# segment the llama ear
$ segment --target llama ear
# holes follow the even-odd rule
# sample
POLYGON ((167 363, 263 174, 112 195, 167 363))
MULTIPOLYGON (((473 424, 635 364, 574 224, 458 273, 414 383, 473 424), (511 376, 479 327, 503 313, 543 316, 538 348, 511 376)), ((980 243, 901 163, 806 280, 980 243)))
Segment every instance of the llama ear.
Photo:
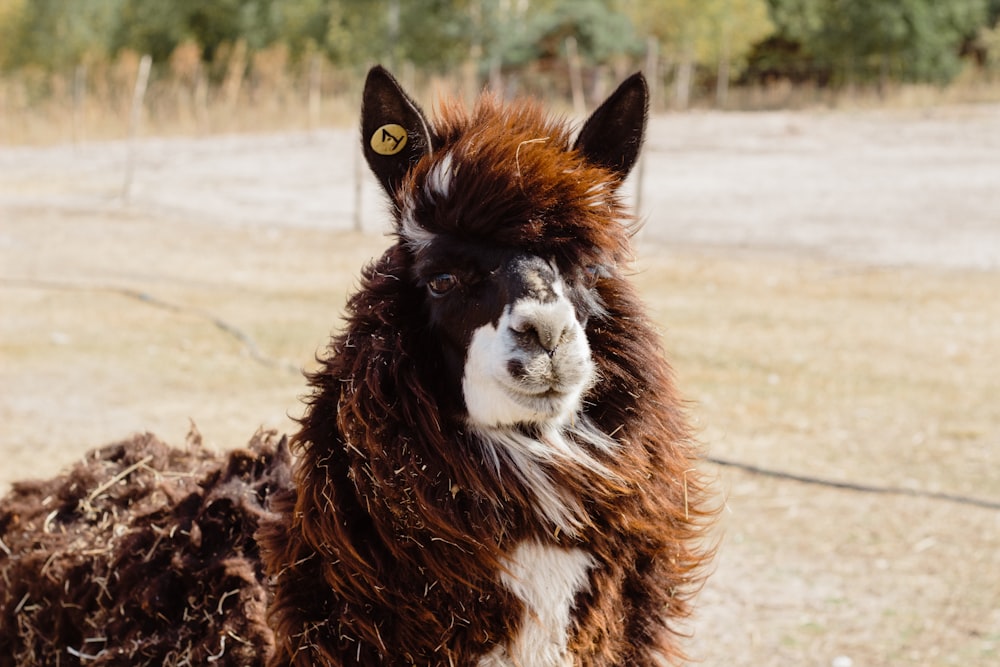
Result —
POLYGON ((624 81, 593 113, 585 123, 574 145, 589 160, 618 174, 624 179, 635 164, 642 143, 646 121, 648 102, 648 91, 646 81, 641 73, 636 73, 624 81))
POLYGON ((370 168, 389 195, 395 199, 396 191, 409 169, 425 154, 431 152, 433 140, 429 124, 421 109, 403 90, 391 74, 381 66, 374 66, 368 74, 363 95, 361 126, 363 152, 370 168))

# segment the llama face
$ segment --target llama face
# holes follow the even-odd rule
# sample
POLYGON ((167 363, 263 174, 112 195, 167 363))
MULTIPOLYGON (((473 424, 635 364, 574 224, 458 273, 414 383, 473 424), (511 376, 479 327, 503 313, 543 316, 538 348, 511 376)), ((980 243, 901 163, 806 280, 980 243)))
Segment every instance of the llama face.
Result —
POLYGON ((466 355, 463 379, 463 393, 470 420, 485 426, 501 426, 517 423, 566 422, 577 412, 584 392, 592 383, 594 372, 585 333, 567 296, 558 269, 538 258, 525 258, 506 268, 503 279, 512 295, 508 299, 498 320, 484 325, 474 331, 466 355))
POLYGON ((584 327, 592 312, 587 306, 595 302, 580 275, 565 277, 553 260, 513 251, 492 251, 469 244, 430 240, 422 233, 416 279, 425 291, 428 317, 439 337, 450 368, 460 383, 469 420, 478 426, 497 427, 519 424, 567 423, 579 409, 583 395, 594 381, 594 369, 584 327))

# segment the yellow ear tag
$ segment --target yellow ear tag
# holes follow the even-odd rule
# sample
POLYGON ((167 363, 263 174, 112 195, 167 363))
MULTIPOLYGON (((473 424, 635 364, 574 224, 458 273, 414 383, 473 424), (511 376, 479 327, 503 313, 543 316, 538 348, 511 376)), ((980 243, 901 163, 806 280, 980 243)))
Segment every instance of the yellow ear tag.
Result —
POLYGON ((370 143, 372 149, 378 154, 387 156, 394 155, 402 150, 405 146, 407 142, 407 131, 401 126, 397 124, 386 124, 377 129, 371 138, 370 143))

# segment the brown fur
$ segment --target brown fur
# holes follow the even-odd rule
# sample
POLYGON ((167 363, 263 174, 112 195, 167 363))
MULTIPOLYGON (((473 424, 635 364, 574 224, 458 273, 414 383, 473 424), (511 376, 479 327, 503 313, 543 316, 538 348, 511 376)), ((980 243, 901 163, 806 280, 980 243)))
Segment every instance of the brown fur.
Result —
POLYGON ((587 397, 585 414, 620 444, 620 451, 602 461, 618 476, 613 481, 568 463, 547 472, 586 506, 588 522, 580 536, 561 535, 532 512, 533 492, 516 484, 515 475, 492 470, 445 395, 433 332, 422 324, 421 295, 411 280, 413 257, 402 239, 365 271, 360 289, 348 303, 347 327, 331 344, 319 371, 309 377, 315 391, 292 447, 299 456, 294 488, 276 508, 284 518, 266 523, 259 538, 276 588, 270 615, 279 651, 270 665, 475 665, 477 658, 512 635, 524 609, 498 582, 500 562, 520 540, 530 538, 567 546, 582 545, 597 558, 589 592, 578 596, 570 647, 578 665, 647 667, 681 655, 673 634, 676 620, 688 614, 688 598, 698 587, 706 553, 698 544, 699 528, 706 518, 705 493, 682 408, 654 331, 624 274, 629 251, 627 217, 612 190, 619 184, 614 174, 589 164, 570 146, 567 126, 546 120, 534 104, 504 108, 488 97, 469 115, 449 106, 434 129, 441 145, 418 162, 403 183, 400 198, 411 197, 424 228, 465 241, 514 246, 570 266, 598 261, 612 270, 596 287, 608 313, 586 329, 601 379, 587 397), (452 198, 428 202, 423 184, 435 161, 450 152, 457 168, 452 198), (601 205, 593 206, 595 184, 601 188, 601 205))
POLYGON ((289 458, 283 444, 276 445, 272 434, 261 433, 247 447, 220 457, 202 448, 196 436, 186 449, 172 449, 148 433, 93 451, 67 473, 47 481, 17 483, 0 504, 0 535, 6 548, 0 550, 0 667, 39 665, 170 666, 215 664, 236 667, 260 666, 273 649, 272 634, 265 621, 267 588, 253 536, 271 489, 289 485, 289 458))

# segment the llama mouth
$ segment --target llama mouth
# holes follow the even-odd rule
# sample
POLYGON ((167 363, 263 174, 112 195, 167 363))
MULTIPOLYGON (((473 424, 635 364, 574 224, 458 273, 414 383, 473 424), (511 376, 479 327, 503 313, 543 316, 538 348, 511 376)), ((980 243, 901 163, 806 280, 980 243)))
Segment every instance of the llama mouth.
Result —
POLYGON ((571 362, 569 357, 563 357, 557 360, 544 359, 545 364, 526 364, 516 359, 508 362, 505 366, 506 372, 496 372, 491 379, 498 392, 497 398, 508 403, 515 411, 521 413, 521 418, 513 421, 530 421, 535 422, 560 421, 579 409, 581 398, 591 384, 593 377, 589 360, 581 355, 571 362))
POLYGON ((567 396, 567 392, 552 388, 538 392, 511 392, 515 397, 519 396, 524 398, 524 400, 535 401, 558 401, 562 400, 567 396))
POLYGON ((578 383, 574 382, 572 378, 565 377, 550 367, 542 372, 530 373, 525 373, 523 365, 518 362, 509 362, 507 366, 507 373, 498 373, 495 380, 505 391, 513 396, 522 396, 528 400, 558 400, 573 394, 579 387, 578 383))
POLYGON ((506 387, 506 394, 511 401, 528 409, 540 416, 553 417, 564 412, 568 404, 577 392, 571 389, 552 387, 538 391, 525 390, 523 387, 515 389, 510 387, 506 387))

